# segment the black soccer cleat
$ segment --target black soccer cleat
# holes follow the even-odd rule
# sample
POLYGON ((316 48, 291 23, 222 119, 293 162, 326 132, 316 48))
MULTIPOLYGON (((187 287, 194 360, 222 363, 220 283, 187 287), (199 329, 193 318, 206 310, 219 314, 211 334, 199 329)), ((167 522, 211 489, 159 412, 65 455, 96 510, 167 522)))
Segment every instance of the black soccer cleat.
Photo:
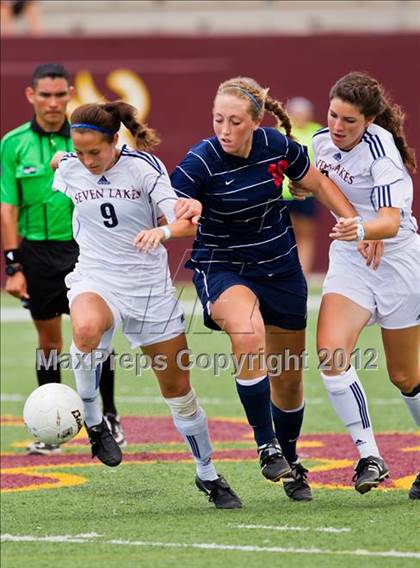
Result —
POLYGON ((355 488, 359 493, 363 494, 378 486, 380 482, 389 477, 389 470, 386 464, 382 458, 374 456, 369 456, 366 458, 361 458, 355 468, 355 473, 352 480, 355 482, 355 488))
POLYGON ((108 466, 113 467, 117 466, 121 463, 122 457, 122 453, 120 447, 113 437, 109 429, 105 420, 103 419, 101 423, 89 428, 86 426, 87 431, 91 445, 92 454, 92 458, 96 456, 101 462, 108 466))
POLYGON ((310 488, 307 477, 308 470, 300 463, 296 463, 291 465, 291 475, 282 478, 284 490, 287 496, 291 499, 297 501, 311 501, 313 497, 310 488))
POLYGON ((207 495, 210 502, 214 503, 215 507, 219 509, 237 509, 242 507, 242 503, 240 499, 230 487, 228 483, 221 474, 216 480, 203 480, 196 476, 195 483, 198 489, 207 495))
POLYGON ((409 498, 414 500, 416 499, 420 499, 420 473, 419 473, 413 483, 408 494, 409 498))
POLYGON ((287 475, 291 474, 291 468, 287 460, 283 455, 281 448, 277 439, 274 437, 272 441, 262 446, 258 447, 259 459, 262 474, 267 479, 271 481, 276 482, 287 475))
POLYGON ((119 446, 123 447, 127 446, 127 442, 121 424, 120 418, 117 414, 111 413, 105 413, 104 417, 110 431, 113 437, 119 446))

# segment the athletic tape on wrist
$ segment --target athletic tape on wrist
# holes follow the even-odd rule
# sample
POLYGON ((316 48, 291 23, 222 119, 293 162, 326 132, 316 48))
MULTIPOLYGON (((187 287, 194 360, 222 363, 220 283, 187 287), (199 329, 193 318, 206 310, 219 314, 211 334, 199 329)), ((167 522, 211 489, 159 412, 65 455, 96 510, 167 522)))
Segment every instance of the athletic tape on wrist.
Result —
POLYGON ((170 229, 168 225, 164 225, 166 226, 162 226, 159 228, 163 231, 164 235, 164 239, 162 240, 166 241, 170 239, 172 235, 171 229, 170 229))

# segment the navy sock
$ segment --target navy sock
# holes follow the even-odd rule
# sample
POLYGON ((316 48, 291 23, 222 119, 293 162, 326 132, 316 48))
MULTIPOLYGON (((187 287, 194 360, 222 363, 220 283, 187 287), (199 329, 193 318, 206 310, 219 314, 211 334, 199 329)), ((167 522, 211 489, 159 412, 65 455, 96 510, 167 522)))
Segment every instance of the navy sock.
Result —
POLYGON ((249 423, 253 429, 256 442, 258 446, 268 443, 275 437, 272 420, 270 398, 270 384, 267 376, 263 380, 254 385, 246 386, 236 383, 238 394, 245 411, 249 423))
POLYGON ((280 444, 283 454, 290 464, 291 463, 296 462, 298 458, 296 451, 296 444, 302 427, 304 412, 304 406, 296 411, 284 411, 278 408, 272 402, 272 412, 276 436, 280 444))
MULTIPOLYGON (((108 357, 106 361, 102 365, 101 375, 99 387, 103 405, 103 414, 111 413, 112 414, 117 414, 114 398, 114 391, 115 371, 111 367, 111 357, 108 357)), ((115 354, 114 350, 111 354, 115 354)))
POLYGON ((36 369, 38 384, 40 386, 51 383, 60 383, 61 381, 60 366, 56 369, 51 367, 47 368, 45 366, 41 365, 39 369, 36 369))

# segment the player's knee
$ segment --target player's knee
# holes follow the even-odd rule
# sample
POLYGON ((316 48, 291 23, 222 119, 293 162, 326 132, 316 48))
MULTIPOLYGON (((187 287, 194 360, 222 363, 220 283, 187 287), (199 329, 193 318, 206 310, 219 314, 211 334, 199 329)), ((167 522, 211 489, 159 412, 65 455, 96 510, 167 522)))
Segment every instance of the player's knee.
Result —
POLYGON ((412 391, 418 383, 418 379, 415 374, 408 374, 403 370, 393 369, 395 370, 389 369, 390 378, 392 383, 403 393, 408 393, 412 391))
POLYGON ((78 324, 73 327, 73 336, 74 342, 78 348, 82 351, 89 352, 94 349, 99 345, 103 332, 98 325, 93 322, 84 322, 79 324, 78 324))
POLYGON ((191 390, 186 394, 182 396, 173 397, 169 397, 165 396, 164 400, 168 405, 173 415, 178 416, 182 418, 187 418, 194 415, 198 411, 199 407, 198 401, 195 392, 192 387, 191 390))
POLYGON ((346 345, 346 341, 338 341, 332 337, 323 341, 318 341, 317 347, 318 351, 319 367, 320 369, 328 374, 333 371, 342 372, 346 370, 351 363, 351 359, 350 355, 351 349, 349 345, 346 345))
POLYGON ((249 333, 244 333, 230 334, 233 349, 236 354, 253 354, 258 355, 261 351, 265 341, 265 329, 255 329, 249 333))
POLYGON ((41 349, 46 357, 47 357, 51 354, 50 353, 55 351, 58 353, 60 353, 63 347, 63 343, 62 341, 46 340, 41 340, 39 343, 39 349, 41 349))

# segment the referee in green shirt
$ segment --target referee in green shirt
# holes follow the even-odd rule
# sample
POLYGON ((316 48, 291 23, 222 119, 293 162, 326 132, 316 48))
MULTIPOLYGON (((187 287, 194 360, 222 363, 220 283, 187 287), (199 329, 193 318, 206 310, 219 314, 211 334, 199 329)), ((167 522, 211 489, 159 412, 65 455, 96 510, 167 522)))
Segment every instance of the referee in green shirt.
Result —
MULTIPOLYGON (((64 278, 73 269, 78 257, 78 245, 73 239, 72 225, 73 207, 71 200, 61 193, 52 191, 53 171, 49 164, 56 152, 68 152, 73 150, 70 134, 70 127, 65 113, 73 91, 68 72, 61 64, 47 63, 38 66, 33 73, 31 86, 26 87, 26 99, 35 108, 32 120, 7 133, 1 141, 1 211, 2 233, 7 276, 5 290, 21 300, 23 305, 29 309, 38 334, 38 345, 47 361, 52 350, 61 351, 63 344, 61 324, 61 314, 70 312, 64 278)), ((116 442, 126 444, 114 403, 114 374, 108 362, 103 365, 100 387, 105 414, 116 442)), ((36 370, 39 385, 61 381, 59 368, 45 367, 38 356, 36 370)), ((36 442, 28 446, 29 453, 48 455, 59 451, 59 447, 36 442)))

